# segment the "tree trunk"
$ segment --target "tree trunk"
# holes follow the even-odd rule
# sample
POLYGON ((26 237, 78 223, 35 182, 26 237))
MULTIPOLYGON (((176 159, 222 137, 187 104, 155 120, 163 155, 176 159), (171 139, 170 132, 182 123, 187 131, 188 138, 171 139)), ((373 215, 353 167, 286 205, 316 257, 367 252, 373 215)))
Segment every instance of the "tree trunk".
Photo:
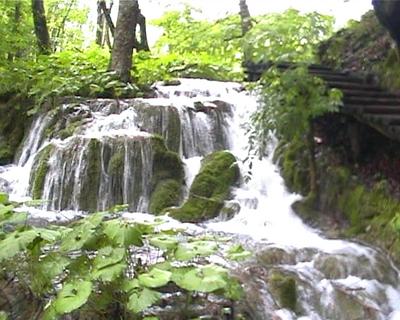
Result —
POLYGON ((51 46, 49 34, 46 20, 44 7, 43 0, 32 0, 32 10, 34 23, 34 27, 37 40, 38 47, 41 54, 51 54, 51 46))
MULTIPOLYGON (((21 0, 17 0, 15 3, 14 8, 14 22, 13 31, 15 35, 19 35, 20 33, 20 26, 22 15, 22 10, 21 6, 22 6, 21 0)), ((19 45, 17 45, 15 51, 16 52, 9 52, 8 55, 8 61, 13 61, 17 56, 17 58, 22 56, 21 49, 19 45)))
MULTIPOLYGON (((250 13, 247 5, 246 0, 240 0, 239 5, 240 9, 239 13, 241 21, 242 36, 244 36, 251 30, 252 26, 252 21, 250 13)), ((244 48, 242 48, 243 54, 243 61, 245 65, 251 61, 251 55, 249 51, 244 48)))
POLYGON ((97 19, 96 38, 96 44, 100 46, 101 47, 103 46, 104 32, 104 26, 105 20, 101 5, 100 6, 101 0, 99 0, 97 3, 97 19))
MULTIPOLYGON (((109 9, 107 8, 105 0, 100 0, 99 4, 100 8, 102 11, 104 16, 107 23, 107 25, 112 36, 114 37, 115 31, 115 27, 111 17, 111 14, 112 2, 109 9)), ((129 1, 129 0, 121 0, 121 2, 124 2, 129 1)), ((120 3, 119 10, 121 9, 121 5, 120 3)), ((119 16, 118 14, 118 18, 119 20, 119 16)))
POLYGON ((252 27, 252 21, 250 13, 247 5, 246 0, 240 0, 239 4, 240 8, 240 12, 239 12, 241 20, 241 22, 242 34, 245 35, 252 27))
POLYGON ((127 82, 131 82, 130 72, 132 65, 132 58, 135 41, 136 25, 139 11, 138 0, 120 0, 119 9, 115 33, 114 42, 111 55, 109 70, 116 72, 121 81, 127 82))
POLYGON ((138 18, 138 23, 140 30, 140 41, 137 49, 139 50, 137 51, 150 51, 150 49, 148 43, 147 37, 146 20, 145 16, 141 13, 139 13, 138 18))

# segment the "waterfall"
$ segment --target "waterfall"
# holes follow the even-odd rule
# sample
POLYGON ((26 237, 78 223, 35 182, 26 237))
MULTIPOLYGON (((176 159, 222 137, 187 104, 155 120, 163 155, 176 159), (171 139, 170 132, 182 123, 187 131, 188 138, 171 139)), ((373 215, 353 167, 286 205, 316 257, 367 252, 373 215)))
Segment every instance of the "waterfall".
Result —
MULTIPOLYGON (((180 85, 170 86, 155 85, 159 96, 152 99, 128 99, 119 101, 103 99, 91 100, 79 103, 78 110, 85 110, 86 117, 79 130, 63 140, 56 136, 50 139, 43 137, 50 124, 49 115, 42 114, 33 123, 29 134, 25 140, 19 161, 14 165, 1 168, 0 178, 8 181, 16 198, 37 193, 45 201, 41 209, 24 208, 36 217, 68 219, 83 211, 105 210, 117 204, 128 204, 131 218, 148 212, 152 193, 156 187, 158 179, 171 179, 155 169, 165 161, 159 159, 159 152, 167 150, 160 141, 164 140, 168 149, 180 155, 184 164, 186 189, 200 170, 202 157, 214 151, 228 149, 236 156, 243 172, 248 169, 240 162, 247 157, 247 133, 243 126, 257 106, 257 97, 243 90, 240 84, 193 79, 182 79, 180 85)), ((400 319, 400 289, 399 272, 388 257, 379 250, 350 241, 326 239, 316 230, 306 225, 292 211, 291 204, 301 196, 287 192, 278 168, 272 163, 272 142, 270 156, 253 161, 252 180, 233 189, 231 202, 239 208, 238 213, 228 219, 219 218, 194 227, 197 232, 229 234, 253 250, 254 258, 239 267, 234 272, 244 280, 250 314, 255 319, 349 320, 360 319, 400 319), (273 289, 274 283, 287 279, 292 279, 296 285, 297 301, 295 310, 280 304, 273 289)), ((179 225, 182 229, 188 225, 179 225)))

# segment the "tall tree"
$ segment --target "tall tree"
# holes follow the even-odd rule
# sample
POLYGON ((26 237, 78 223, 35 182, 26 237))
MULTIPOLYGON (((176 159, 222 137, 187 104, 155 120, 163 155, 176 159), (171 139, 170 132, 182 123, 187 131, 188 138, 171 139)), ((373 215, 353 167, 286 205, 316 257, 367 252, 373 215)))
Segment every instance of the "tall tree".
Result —
POLYGON ((132 57, 136 39, 136 26, 138 21, 139 9, 138 0, 120 0, 119 9, 115 32, 114 42, 111 55, 109 70, 116 72, 121 81, 127 82, 131 81, 130 71, 132 66, 132 57))
POLYGON ((136 49, 139 51, 143 50, 144 51, 150 51, 147 38, 146 19, 144 15, 139 11, 137 23, 138 23, 140 32, 140 40, 137 45, 136 49))
POLYGON ((98 0, 97 5, 97 20, 96 39, 96 44, 102 47, 103 46, 104 32, 104 24, 105 20, 103 12, 101 5, 102 0, 98 0))
POLYGON ((34 23, 34 27, 37 40, 38 47, 41 54, 49 54, 51 51, 51 46, 49 33, 47 25, 43 0, 32 0, 32 11, 34 23))
POLYGON ((240 10, 239 13, 241 18, 241 22, 242 34, 245 35, 252 27, 252 21, 248 6, 246 0, 240 0, 239 3, 240 10))

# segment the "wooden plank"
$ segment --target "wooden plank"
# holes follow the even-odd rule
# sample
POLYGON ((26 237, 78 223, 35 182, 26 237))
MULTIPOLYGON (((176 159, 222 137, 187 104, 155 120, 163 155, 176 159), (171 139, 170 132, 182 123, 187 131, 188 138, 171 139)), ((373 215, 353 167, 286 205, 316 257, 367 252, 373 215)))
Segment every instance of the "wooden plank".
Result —
POLYGON ((350 82, 332 81, 327 81, 327 85, 332 88, 345 89, 364 90, 369 91, 380 92, 384 91, 382 89, 374 85, 363 84, 359 84, 350 82))
POLYGON ((375 97, 350 97, 344 96, 343 98, 343 102, 344 104, 365 106, 399 106, 400 108, 400 99, 395 98, 375 97))

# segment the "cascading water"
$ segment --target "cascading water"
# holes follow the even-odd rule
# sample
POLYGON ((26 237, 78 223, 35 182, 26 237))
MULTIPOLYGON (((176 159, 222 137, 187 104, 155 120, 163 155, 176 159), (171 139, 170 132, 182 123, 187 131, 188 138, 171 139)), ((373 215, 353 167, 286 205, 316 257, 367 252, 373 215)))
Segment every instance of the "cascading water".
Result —
MULTIPOLYGON (((157 86, 158 99, 121 100, 118 104, 111 100, 95 100, 82 103, 77 108, 89 114, 79 131, 67 139, 46 138, 45 133, 50 117, 43 115, 37 118, 25 143, 18 164, 2 168, 0 178, 8 181, 14 197, 19 198, 27 192, 39 192, 45 203, 43 210, 30 210, 32 215, 49 219, 72 216, 81 210, 104 210, 116 204, 128 203, 131 211, 147 212, 155 177, 154 166, 155 148, 152 134, 158 134, 164 138, 169 149, 180 154, 185 165, 185 180, 188 188, 199 170, 202 157, 216 150, 229 149, 240 160, 245 158, 247 141, 244 124, 257 105, 257 98, 244 91, 239 84, 183 79, 178 86, 157 86), (30 172, 42 169, 44 174, 32 178, 30 172), (46 167, 41 167, 39 158, 46 158, 46 167)), ((300 196, 288 193, 276 167, 270 158, 253 161, 252 180, 234 189, 232 201, 240 211, 228 220, 219 218, 199 226, 203 232, 221 232, 236 235, 238 240, 254 250, 254 257, 235 271, 244 281, 251 318, 257 319, 309 319, 313 320, 400 319, 400 289, 399 272, 381 251, 352 242, 325 239, 317 231, 306 226, 291 210, 291 204, 300 196), (285 283, 292 278, 296 287, 296 306, 291 308, 277 300, 273 283, 285 283)))

